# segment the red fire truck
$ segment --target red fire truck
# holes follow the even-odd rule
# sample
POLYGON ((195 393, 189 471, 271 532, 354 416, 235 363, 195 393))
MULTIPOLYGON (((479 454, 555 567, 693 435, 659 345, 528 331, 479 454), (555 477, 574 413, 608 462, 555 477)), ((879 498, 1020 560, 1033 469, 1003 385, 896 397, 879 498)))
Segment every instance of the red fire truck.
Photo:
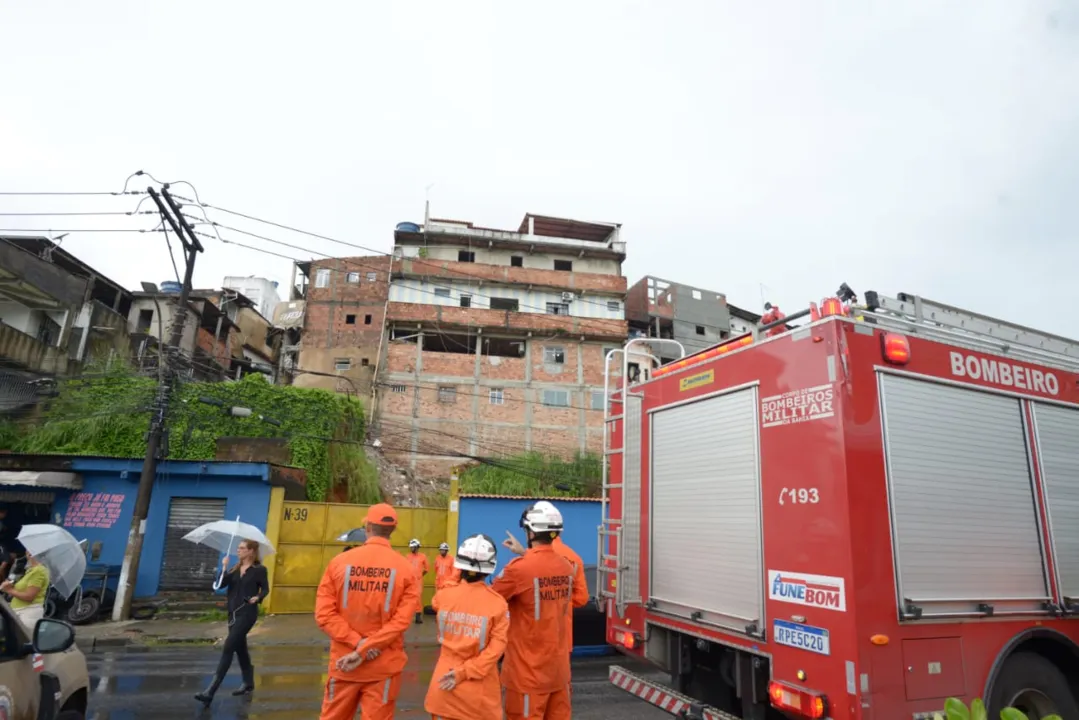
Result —
POLYGON ((610 681, 673 715, 690 718, 834 718, 904 720, 942 717, 946 698, 984 698, 995 718, 1000 707, 1017 707, 1033 718, 1079 718, 1079 374, 1079 343, 907 295, 891 298, 869 291, 861 304, 845 284, 838 295, 789 318, 774 310, 756 332, 634 375, 630 365, 675 341, 642 337, 609 354, 603 522, 599 529, 598 598, 608 615, 608 640, 624 654, 648 661, 671 678, 662 682, 611 666, 610 681), (792 330, 785 324, 804 314, 809 322, 792 330))

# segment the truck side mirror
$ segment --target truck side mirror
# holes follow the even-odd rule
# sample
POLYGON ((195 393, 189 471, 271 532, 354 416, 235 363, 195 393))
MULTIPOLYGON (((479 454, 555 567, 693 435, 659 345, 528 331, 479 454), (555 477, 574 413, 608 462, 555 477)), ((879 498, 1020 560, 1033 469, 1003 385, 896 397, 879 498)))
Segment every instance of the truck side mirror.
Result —
POLYGON ((75 631, 69 624, 55 619, 41 619, 36 624, 33 636, 33 645, 35 652, 43 654, 50 654, 63 652, 72 647, 75 641, 75 631))

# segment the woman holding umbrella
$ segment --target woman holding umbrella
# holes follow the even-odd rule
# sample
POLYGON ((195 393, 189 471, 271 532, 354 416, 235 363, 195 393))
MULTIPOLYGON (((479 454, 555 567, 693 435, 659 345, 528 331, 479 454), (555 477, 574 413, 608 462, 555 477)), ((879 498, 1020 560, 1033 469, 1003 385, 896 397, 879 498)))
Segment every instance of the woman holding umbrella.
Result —
POLYGON ((260 544, 257 540, 246 539, 240 542, 237 550, 238 562, 229 570, 227 554, 222 562, 223 576, 215 585, 215 589, 227 588, 227 604, 229 629, 217 670, 209 687, 194 697, 208 707, 231 665, 233 653, 237 656, 241 669, 243 683, 240 688, 233 692, 234 696, 250 695, 254 689, 254 670, 249 654, 246 637, 258 619, 258 606, 269 593, 269 584, 267 572, 260 560, 260 544))
POLYGON ((6 580, 0 586, 0 590, 10 595, 12 599, 10 605, 23 624, 32 632, 36 624, 44 615, 44 605, 49 585, 49 570, 35 558, 28 550, 26 554, 27 570, 17 582, 6 580))

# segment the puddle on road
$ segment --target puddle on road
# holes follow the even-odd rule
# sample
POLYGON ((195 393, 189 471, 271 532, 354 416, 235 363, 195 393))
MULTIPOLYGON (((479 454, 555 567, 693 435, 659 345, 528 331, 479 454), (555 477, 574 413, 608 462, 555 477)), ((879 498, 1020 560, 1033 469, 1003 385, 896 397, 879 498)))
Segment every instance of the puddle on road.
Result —
MULTIPOLYGON (((109 652, 90 658, 91 688, 89 720, 164 720, 173 718, 275 720, 308 720, 317 715, 327 677, 328 654, 320 648, 296 647, 261 647, 250 650, 256 671, 254 699, 232 698, 231 693, 240 683, 240 671, 235 659, 212 707, 204 712, 192 696, 210 683, 220 653, 208 649, 183 649, 161 648, 148 652, 109 652)), ((438 648, 424 647, 408 649, 409 662, 404 671, 397 718, 425 717, 422 706, 438 655, 438 648)))

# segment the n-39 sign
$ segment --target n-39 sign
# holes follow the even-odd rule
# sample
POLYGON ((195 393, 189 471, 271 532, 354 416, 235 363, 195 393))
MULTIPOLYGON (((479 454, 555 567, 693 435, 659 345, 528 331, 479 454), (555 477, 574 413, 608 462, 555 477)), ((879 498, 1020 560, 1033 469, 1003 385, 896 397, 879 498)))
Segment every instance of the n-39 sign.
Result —
POLYGON ((302 522, 306 522, 308 518, 308 508, 284 508, 283 518, 285 521, 302 522))

